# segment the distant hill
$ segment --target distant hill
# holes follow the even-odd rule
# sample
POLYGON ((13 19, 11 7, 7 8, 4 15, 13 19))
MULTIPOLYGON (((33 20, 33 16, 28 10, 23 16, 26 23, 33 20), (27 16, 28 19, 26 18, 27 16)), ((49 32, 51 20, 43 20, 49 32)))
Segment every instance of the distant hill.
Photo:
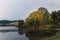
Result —
POLYGON ((10 24, 8 23, 18 22, 16 21, 5 20, 0 20, 0 24, 10 24))

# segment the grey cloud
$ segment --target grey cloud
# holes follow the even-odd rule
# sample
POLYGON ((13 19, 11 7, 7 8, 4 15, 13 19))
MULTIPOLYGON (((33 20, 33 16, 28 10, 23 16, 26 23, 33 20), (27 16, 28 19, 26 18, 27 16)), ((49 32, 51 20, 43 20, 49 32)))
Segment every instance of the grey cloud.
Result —
POLYGON ((0 2, 0 6, 1 10, 0 8, 0 14, 3 14, 1 15, 0 15, 0 19, 6 19, 13 20, 24 19, 28 17, 31 12, 35 11, 40 7, 42 6, 43 7, 47 8, 50 13, 52 11, 60 8, 60 1, 58 0, 0 0, 1 4, 0 2))

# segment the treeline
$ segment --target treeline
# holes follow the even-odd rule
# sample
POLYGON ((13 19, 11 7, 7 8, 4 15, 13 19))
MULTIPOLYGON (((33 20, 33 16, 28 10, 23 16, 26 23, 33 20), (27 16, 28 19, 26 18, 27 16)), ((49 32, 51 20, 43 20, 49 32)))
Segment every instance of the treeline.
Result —
POLYGON ((16 21, 4 20, 0 20, 0 24, 5 24, 9 23, 16 22, 16 21))
POLYGON ((27 27, 27 29, 25 31, 26 34, 29 34, 26 36, 30 37, 29 38, 31 37, 28 36, 29 35, 32 37, 37 37, 36 36, 39 38, 40 37, 49 37, 54 35, 55 33, 56 35, 56 31, 57 33, 60 29, 59 30, 60 26, 60 10, 51 12, 50 14, 47 9, 42 7, 40 8, 36 11, 32 12, 29 17, 25 19, 25 22, 24 20, 20 20, 19 23, 19 28, 23 27, 27 27), (38 36, 36 35, 40 35, 38 36), (32 36, 32 35, 33 35, 34 36, 32 36))
POLYGON ((17 21, 5 20, 0 20, 0 26, 8 26, 5 24, 11 24, 9 23, 17 22, 17 21))

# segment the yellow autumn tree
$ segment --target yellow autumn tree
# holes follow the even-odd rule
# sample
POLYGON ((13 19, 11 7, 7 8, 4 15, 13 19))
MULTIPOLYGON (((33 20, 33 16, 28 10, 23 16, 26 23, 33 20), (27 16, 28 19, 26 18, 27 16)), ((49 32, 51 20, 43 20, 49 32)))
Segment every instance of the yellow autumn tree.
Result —
MULTIPOLYGON (((27 25, 32 19, 36 22, 37 19, 39 22, 40 28, 42 25, 42 28, 44 24, 48 24, 48 22, 50 19, 49 20, 50 15, 48 11, 46 10, 48 9, 46 9, 42 7, 40 8, 36 11, 32 12, 28 18, 26 20, 27 25)), ((31 23, 30 22, 30 24, 31 24, 31 23)))

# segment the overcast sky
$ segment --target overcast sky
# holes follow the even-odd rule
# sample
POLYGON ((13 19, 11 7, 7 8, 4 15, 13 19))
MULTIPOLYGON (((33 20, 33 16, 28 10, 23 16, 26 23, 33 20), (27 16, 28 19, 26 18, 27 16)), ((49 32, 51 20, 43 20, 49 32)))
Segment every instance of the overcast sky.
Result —
POLYGON ((15 20, 24 19, 28 17, 30 13, 37 10, 38 8, 43 7, 47 8, 49 12, 56 10, 59 10, 60 8, 60 0, 0 0, 0 20, 15 20))

